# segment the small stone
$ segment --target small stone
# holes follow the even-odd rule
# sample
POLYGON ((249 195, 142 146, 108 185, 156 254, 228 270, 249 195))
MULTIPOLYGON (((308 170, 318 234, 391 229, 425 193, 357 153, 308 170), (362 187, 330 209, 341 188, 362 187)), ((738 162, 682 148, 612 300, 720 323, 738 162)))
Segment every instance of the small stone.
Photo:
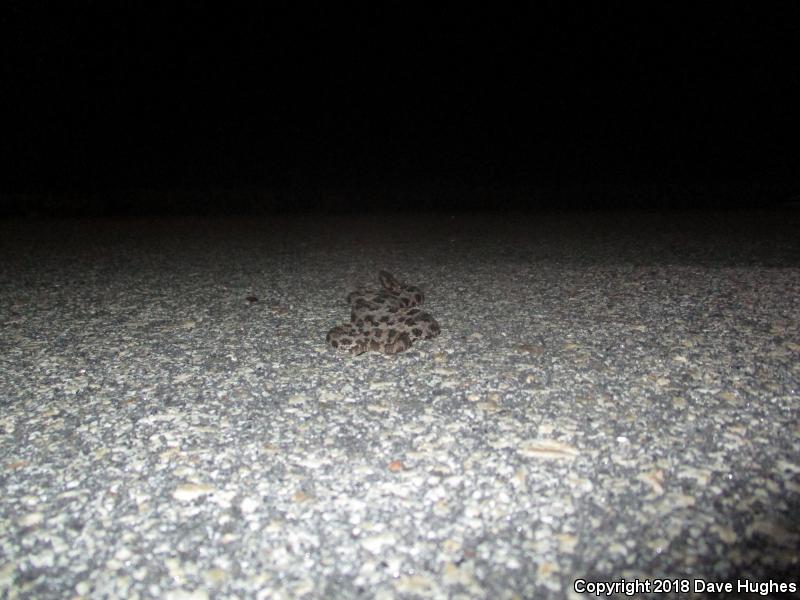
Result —
POLYGON ((205 577, 208 582, 213 585, 218 585, 222 583, 226 578, 227 574, 223 569, 217 568, 212 568, 205 572, 205 577))
POLYGON ((277 315, 284 315, 288 314, 290 307, 286 305, 274 302, 272 302, 269 307, 272 312, 277 315))
POLYGON ((303 597, 310 594, 314 591, 314 582, 309 578, 303 578, 293 584, 291 588, 292 594, 293 597, 298 598, 303 597))
POLYGON ((562 552, 570 554, 570 553, 574 552, 575 548, 577 545, 578 539, 575 535, 571 534, 557 534, 555 537, 559 544, 559 550, 562 552))
POLYGON ((31 565, 39 569, 47 569, 53 567, 55 557, 53 551, 48 549, 43 551, 38 554, 29 556, 29 560, 31 565))
POLYGON ((300 394, 293 394, 288 400, 288 404, 294 406, 301 405, 305 403, 308 399, 306 395, 300 394))
POLYGON ((523 442, 519 448, 520 454, 526 457, 533 458, 563 460, 569 460, 573 459, 579 454, 579 450, 571 445, 550 439, 534 439, 523 442))
POLYGON ((451 562, 447 562, 443 569, 442 576, 442 580, 444 584, 449 586, 460 585, 467 587, 473 584, 473 575, 471 565, 471 563, 462 564, 460 567, 451 562))
POLYGON ((490 413, 494 413, 499 411, 500 409, 496 401, 490 402, 480 402, 476 404, 477 408, 484 412, 490 413))
POLYGON ((462 549, 462 545, 460 541, 452 538, 449 538, 444 540, 442 544, 442 548, 445 553, 450 554, 456 554, 460 553, 462 549))
POLYGON ((388 465, 388 469, 393 472, 399 472, 405 470, 405 466, 403 462, 399 460, 392 460, 388 465))
POLYGON ((319 402, 324 403, 331 403, 340 402, 344 400, 343 396, 334 392, 327 390, 323 390, 319 395, 319 402))
POLYGON ((173 493, 173 498, 180 501, 191 501, 214 492, 215 491, 213 487, 205 484, 197 484, 190 483, 179 485, 173 493))
POLYGON ((393 546, 396 542, 396 538, 394 534, 388 532, 362 539, 361 544, 365 549, 375 554, 380 553, 384 546, 393 546))
POLYGON ((729 545, 734 543, 738 540, 738 536, 733 528, 726 526, 718 526, 714 528, 714 529, 722 542, 729 545))
POLYGON ((301 503, 306 502, 313 498, 303 490, 298 490, 292 495, 292 500, 297 503, 301 503))
POLYGON ((43 513, 39 512, 34 512, 26 515, 20 518, 18 522, 22 527, 31 527, 35 526, 39 524, 43 521, 44 517, 43 513))
POLYGON ((559 568, 557 564, 549 561, 545 561, 540 563, 537 569, 537 571, 539 578, 547 578, 556 573, 559 572, 559 568))
POLYGON ((519 344, 518 349, 522 352, 535 355, 535 356, 539 356, 543 354, 545 350, 543 346, 528 344, 519 344))
POLYGON ((131 552, 127 547, 123 546, 116 551, 115 558, 120 561, 123 562, 130 560, 133 556, 131 552))
POLYGON ((396 385, 394 382, 388 381, 374 381, 369 383, 369 389, 378 391, 382 390, 391 389, 396 385))
POLYGON ((648 471, 638 474, 637 479, 649 485, 654 493, 657 495, 661 495, 664 491, 662 484, 664 480, 664 472, 660 468, 648 471))
POLYGON ((439 595, 440 591, 434 580, 426 576, 417 574, 417 575, 406 576, 402 577, 396 582, 395 587, 400 593, 404 593, 418 595, 425 597, 431 597, 439 595))
POLYGON ((252 497, 248 497, 243 499, 240 505, 240 510, 245 514, 250 514, 254 512, 260 504, 260 502, 252 497))

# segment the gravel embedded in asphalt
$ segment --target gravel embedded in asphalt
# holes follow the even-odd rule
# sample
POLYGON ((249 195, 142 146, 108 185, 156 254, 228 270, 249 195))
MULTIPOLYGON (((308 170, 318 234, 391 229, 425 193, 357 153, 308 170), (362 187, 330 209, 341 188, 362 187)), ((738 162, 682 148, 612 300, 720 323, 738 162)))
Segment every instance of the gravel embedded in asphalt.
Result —
POLYGON ((655 580, 800 583, 800 251, 798 214, 765 212, 741 213, 617 213, 514 215, 337 216, 204 219, 0 221, 0 458, 0 595, 9 598, 123 598, 578 597, 573 581, 655 580), (420 288, 443 333, 398 355, 340 355, 324 344, 327 330, 348 318, 347 292, 375 285, 381 268, 420 288))

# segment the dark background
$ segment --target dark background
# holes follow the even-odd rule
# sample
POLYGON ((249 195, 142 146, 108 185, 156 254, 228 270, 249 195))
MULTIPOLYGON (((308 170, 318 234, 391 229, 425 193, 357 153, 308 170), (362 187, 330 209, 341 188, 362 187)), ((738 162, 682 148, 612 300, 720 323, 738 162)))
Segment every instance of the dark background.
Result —
POLYGON ((800 10, 794 2, 697 5, 601 2, 572 5, 556 1, 489 10, 453 5, 386 2, 361 11, 330 3, 299 8, 265 2, 260 9, 192 2, 155 5, 109 2, 39 3, 13 2, 3 10, 3 148, 0 214, 12 215, 264 212, 322 209, 328 211, 645 206, 758 206, 790 201, 800 193, 799 66, 800 10))

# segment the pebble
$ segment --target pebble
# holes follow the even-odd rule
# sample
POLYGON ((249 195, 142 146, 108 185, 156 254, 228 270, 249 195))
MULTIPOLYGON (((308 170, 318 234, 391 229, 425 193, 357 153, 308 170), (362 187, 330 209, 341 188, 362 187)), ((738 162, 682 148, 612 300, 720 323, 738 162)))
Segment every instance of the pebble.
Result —
POLYGON ((216 490, 212 486, 203 484, 186 483, 178 486, 173 493, 173 497, 177 500, 184 502, 188 502, 212 493, 216 490))

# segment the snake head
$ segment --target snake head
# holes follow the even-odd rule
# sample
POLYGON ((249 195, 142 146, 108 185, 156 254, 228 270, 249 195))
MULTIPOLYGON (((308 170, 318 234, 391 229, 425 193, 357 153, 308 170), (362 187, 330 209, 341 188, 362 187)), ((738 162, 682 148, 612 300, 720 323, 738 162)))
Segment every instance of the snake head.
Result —
POLYGON ((391 291, 400 291, 401 285, 399 281, 395 277, 385 270, 381 270, 379 273, 379 279, 381 284, 384 289, 391 291))
POLYGON ((401 284, 395 277, 385 270, 379 271, 379 277, 381 284, 385 290, 389 291, 392 295, 400 298, 400 303, 402 307, 409 307, 418 305, 424 303, 424 295, 419 287, 401 284))

